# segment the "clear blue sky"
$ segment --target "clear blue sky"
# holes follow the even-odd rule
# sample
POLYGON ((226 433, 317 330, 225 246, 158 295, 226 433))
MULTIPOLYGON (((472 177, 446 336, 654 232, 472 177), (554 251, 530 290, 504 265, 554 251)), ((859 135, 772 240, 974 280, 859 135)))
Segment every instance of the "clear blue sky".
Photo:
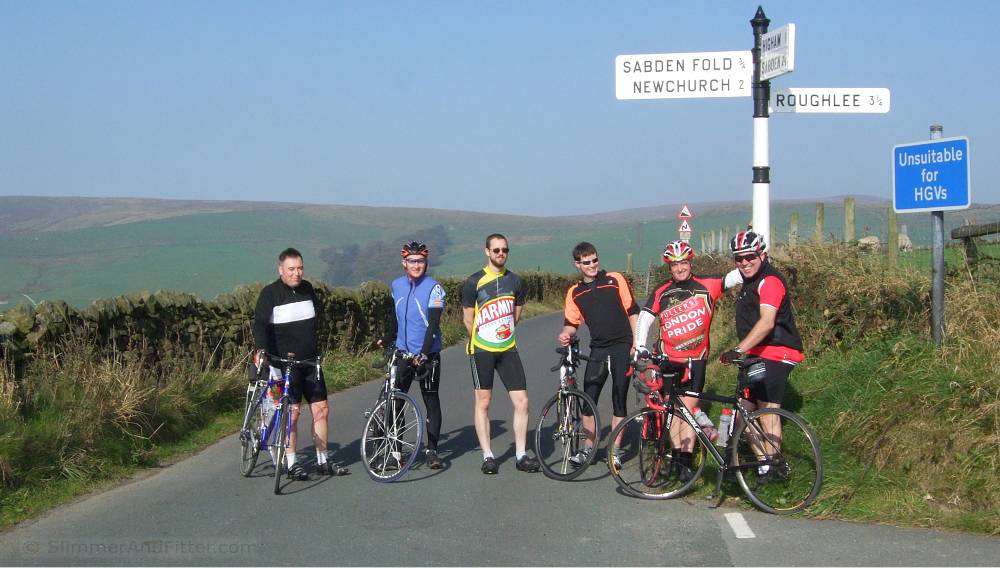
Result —
MULTIPOLYGON (((621 54, 748 50, 753 46, 750 24, 758 2, 29 2, 2 0, 0 12, 0 195, 117 196, 238 200, 281 200, 323 203, 429 207, 549 215, 592 212, 684 201, 751 199, 752 102, 749 98, 623 101, 615 99, 614 58, 621 54)), ((943 123, 945 135, 970 137, 974 202, 1000 203, 1000 128, 997 32, 1000 1, 764 2, 773 29, 791 21, 797 26, 796 72, 773 81, 774 87, 888 87, 892 92, 892 111, 884 115, 775 115, 770 122, 773 200, 860 193, 890 197, 891 146, 926 139, 930 123, 943 123)))

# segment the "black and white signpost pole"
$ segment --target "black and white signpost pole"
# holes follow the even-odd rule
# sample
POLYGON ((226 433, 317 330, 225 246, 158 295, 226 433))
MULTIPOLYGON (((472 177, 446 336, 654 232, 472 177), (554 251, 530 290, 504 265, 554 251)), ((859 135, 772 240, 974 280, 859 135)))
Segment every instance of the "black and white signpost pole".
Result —
POLYGON ((763 8, 759 6, 754 17, 750 22, 753 30, 754 46, 752 50, 753 70, 752 94, 754 107, 753 120, 753 174, 752 221, 754 231, 762 236, 769 249, 773 246, 770 233, 769 196, 770 182, 768 122, 769 118, 770 80, 761 80, 762 41, 763 35, 767 33, 770 20, 765 16, 763 8))

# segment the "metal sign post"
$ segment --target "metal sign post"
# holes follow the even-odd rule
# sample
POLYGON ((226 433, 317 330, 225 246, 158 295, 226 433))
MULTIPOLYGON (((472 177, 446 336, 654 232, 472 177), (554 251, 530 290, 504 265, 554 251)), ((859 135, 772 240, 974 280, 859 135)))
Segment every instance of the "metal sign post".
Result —
POLYGON ((894 210, 898 213, 930 212, 932 217, 932 334, 935 344, 940 346, 944 337, 943 311, 944 307, 944 210, 967 209, 971 205, 970 182, 969 140, 964 137, 942 139, 943 126, 935 124, 930 127, 930 142, 913 143, 896 145, 893 149, 893 198, 894 210))
POLYGON ((770 81, 762 78, 761 66, 763 37, 767 32, 770 21, 764 14, 763 8, 759 6, 754 18, 750 21, 754 37, 754 46, 752 50, 753 66, 753 155, 752 198, 753 209, 752 222, 754 231, 763 236, 765 243, 771 246, 769 204, 770 174, 769 159, 769 132, 768 127, 770 91, 770 81))

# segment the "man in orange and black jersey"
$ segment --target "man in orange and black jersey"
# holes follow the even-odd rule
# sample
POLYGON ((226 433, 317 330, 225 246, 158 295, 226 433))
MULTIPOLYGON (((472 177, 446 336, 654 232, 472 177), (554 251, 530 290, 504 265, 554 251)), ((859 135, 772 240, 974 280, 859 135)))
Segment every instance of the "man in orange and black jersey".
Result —
POLYGON ((529 410, 524 369, 516 348, 515 331, 526 297, 522 281, 519 276, 505 268, 509 250, 508 240, 502 234, 490 234, 486 240, 485 254, 488 260, 486 266, 469 277, 462 288, 463 321, 470 335, 467 351, 469 355, 475 392, 474 425, 483 455, 481 470, 484 474, 497 474, 499 467, 491 449, 491 437, 489 415, 494 375, 498 374, 507 389, 514 409, 512 423, 515 441, 516 470, 530 473, 537 472, 540 466, 539 462, 526 453, 529 410))
MULTIPOLYGON (((672 277, 657 286, 649 297, 638 318, 635 337, 637 356, 642 356, 645 350, 648 330, 653 321, 659 320, 662 353, 679 363, 685 361, 686 372, 682 380, 688 390, 699 392, 704 388, 706 363, 709 352, 709 336, 715 303, 725 290, 742 282, 738 272, 734 270, 722 277, 709 277, 695 276, 690 269, 694 253, 689 244, 678 240, 667 244, 663 253, 663 262, 669 264, 672 277)), ((674 463, 678 464, 678 474, 686 481, 692 475, 691 464, 695 433, 684 423, 672 433, 674 451, 674 463)), ((685 405, 690 409, 697 399, 682 396, 685 405)))
MULTIPOLYGON (((581 272, 582 280, 568 289, 564 307, 564 326, 557 338, 561 346, 568 346, 582 322, 586 321, 591 337, 589 360, 584 376, 584 390, 596 403, 610 372, 612 379, 612 397, 613 405, 612 430, 627 414, 628 370, 632 354, 633 338, 639 310, 634 300, 628 283, 621 273, 601 271, 596 247, 588 242, 581 242, 574 247, 572 254, 576 267, 581 272)), ((583 415, 582 420, 588 439, 579 453, 569 459, 574 465, 579 466, 590 461, 594 445, 595 417, 583 415)))

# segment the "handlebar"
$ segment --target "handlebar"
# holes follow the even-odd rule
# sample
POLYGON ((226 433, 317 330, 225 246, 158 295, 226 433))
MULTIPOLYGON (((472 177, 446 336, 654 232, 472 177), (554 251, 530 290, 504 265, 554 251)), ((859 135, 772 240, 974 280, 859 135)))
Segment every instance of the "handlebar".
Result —
POLYGON ((550 369, 550 372, 558 371, 562 366, 578 366, 578 360, 591 361, 589 357, 579 352, 579 338, 573 335, 570 345, 555 349, 556 353, 561 355, 559 363, 550 369))
POLYGON ((288 358, 279 356, 271 353, 265 353, 265 357, 269 362, 282 364, 289 364, 294 366, 299 365, 318 365, 321 361, 321 356, 317 356, 305 359, 294 359, 294 354, 290 353, 288 358))
MULTIPOLYGON (((685 365, 689 362, 689 359, 672 357, 664 354, 654 354, 643 357, 637 358, 634 363, 634 367, 637 372, 633 374, 632 381, 633 386, 640 394, 649 395, 655 389, 657 390, 663 386, 663 380, 659 377, 654 381, 652 385, 648 383, 641 377, 641 373, 647 370, 651 362, 659 368, 664 363, 671 363, 685 365)), ((763 360, 759 357, 747 356, 733 360, 733 364, 737 366, 742 370, 755 364, 763 360)), ((674 370, 666 374, 675 374, 681 372, 678 370, 674 370)))
MULTIPOLYGON (((383 350, 383 358, 381 362, 372 364, 372 368, 379 369, 387 366, 397 358, 412 361, 416 358, 416 354, 405 352, 396 348, 393 344, 383 350)), ((431 369, 430 365, 423 365, 418 367, 415 372, 415 378, 420 379, 430 373, 431 369)))

